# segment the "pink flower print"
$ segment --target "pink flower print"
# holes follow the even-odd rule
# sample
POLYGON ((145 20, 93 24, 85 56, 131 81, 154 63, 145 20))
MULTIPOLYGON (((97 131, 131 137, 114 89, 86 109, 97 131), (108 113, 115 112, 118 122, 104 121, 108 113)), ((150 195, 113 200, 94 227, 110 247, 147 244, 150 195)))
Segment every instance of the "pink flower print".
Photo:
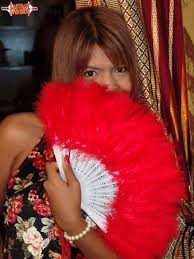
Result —
POLYGON ((7 214, 5 218, 5 222, 8 223, 8 222, 13 224, 13 222, 14 224, 17 218, 17 213, 18 215, 21 211, 23 198, 23 195, 18 195, 18 196, 11 198, 9 201, 7 209, 7 214))
POLYGON ((51 227, 48 235, 49 239, 52 239, 56 237, 59 237, 59 232, 60 230, 58 226, 57 225, 53 225, 55 226, 51 227))
POLYGON ((13 210, 16 214, 20 213, 22 205, 21 201, 17 199, 16 199, 14 200, 13 200, 11 204, 12 208, 12 212, 13 210))
POLYGON ((11 176, 8 182, 8 189, 11 189, 14 185, 15 180, 17 173, 18 175, 19 170, 14 171, 12 174, 11 172, 11 176))
POLYGON ((45 168, 46 161, 43 159, 42 155, 37 155, 34 159, 33 166, 38 169, 40 170, 44 170, 45 168))
POLYGON ((15 176, 11 176, 8 182, 8 189, 11 189, 14 185, 15 180, 15 176))
POLYGON ((8 222, 12 224, 14 224, 15 223, 17 218, 17 214, 15 212, 12 211, 8 212, 8 213, 5 218, 5 223, 9 223, 8 222))
POLYGON ((35 202, 38 198, 40 196, 38 196, 36 191, 34 190, 32 190, 29 192, 28 199, 30 202, 35 202))
POLYGON ((49 205, 49 201, 48 194, 46 193, 43 194, 43 199, 47 205, 49 205))
POLYGON ((47 147, 44 151, 45 160, 48 161, 55 161, 55 158, 52 147, 47 147))
POLYGON ((33 226, 33 227, 28 228, 26 232, 23 233, 23 239, 26 244, 28 244, 28 251, 34 256, 40 256, 42 251, 42 245, 43 239, 39 231, 33 226))
POLYGON ((36 149, 32 151, 31 154, 28 155, 28 158, 33 159, 37 156, 41 154, 39 153, 36 149))
POLYGON ((37 199, 35 202, 33 209, 39 214, 46 217, 49 216, 53 215, 51 214, 51 210, 48 204, 42 202, 44 201, 41 199, 37 199))

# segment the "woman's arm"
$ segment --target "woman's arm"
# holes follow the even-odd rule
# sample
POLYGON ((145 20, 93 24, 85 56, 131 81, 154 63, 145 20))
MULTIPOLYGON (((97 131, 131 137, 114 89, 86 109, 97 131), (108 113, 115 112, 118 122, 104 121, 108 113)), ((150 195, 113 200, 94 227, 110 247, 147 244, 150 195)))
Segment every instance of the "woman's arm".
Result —
MULTIPOLYGON (((87 224, 83 219, 81 215, 81 211, 80 207, 81 201, 80 186, 78 181, 72 171, 70 164, 66 163, 65 167, 65 171, 67 180, 67 184, 62 180, 57 171, 56 163, 52 162, 48 162, 46 168, 48 176, 48 180, 45 181, 44 186, 48 194, 49 198, 50 206, 54 217, 58 225, 65 231, 70 235, 76 235, 82 232, 86 228, 87 224)), ((80 248, 84 255, 89 259, 114 259, 118 258, 118 257, 111 248, 107 245, 103 239, 95 230, 91 229, 88 233, 77 241, 75 241, 76 246, 80 248)))
POLYGON ((38 138, 38 133, 36 129, 35 125, 33 125, 33 118, 36 118, 30 113, 23 113, 11 115, 4 119, 0 124, 0 204, 2 205, 3 201, 4 201, 7 184, 10 176, 10 172, 16 170, 22 162, 28 153, 36 142, 38 138))
MULTIPOLYGON (((5 120, 1 122, 0 127, 0 220, 2 220, 2 209, 5 198, 5 195, 8 181, 13 163, 17 154, 17 150, 18 146, 16 144, 17 131, 16 130, 11 116, 5 119, 5 120)), ((3 257, 3 247, 4 243, 3 236, 3 230, 0 230, 0 259, 4 258, 3 257)), ((0 226, 4 227, 3 226, 3 222, 0 222, 0 226)))
MULTIPOLYGON (((6 188, 7 190, 7 185, 11 172, 17 170, 19 166, 32 149, 34 145, 40 137, 42 133, 41 127, 39 124, 37 119, 35 115, 31 113, 21 113, 17 114, 11 115, 4 119, 0 124, 0 213, 2 213, 2 209, 5 198, 6 188)), ((4 258, 3 257, 3 240, 2 231, 0 231, 0 259, 4 258)), ((0 220, 3 218, 0 215, 0 220)))

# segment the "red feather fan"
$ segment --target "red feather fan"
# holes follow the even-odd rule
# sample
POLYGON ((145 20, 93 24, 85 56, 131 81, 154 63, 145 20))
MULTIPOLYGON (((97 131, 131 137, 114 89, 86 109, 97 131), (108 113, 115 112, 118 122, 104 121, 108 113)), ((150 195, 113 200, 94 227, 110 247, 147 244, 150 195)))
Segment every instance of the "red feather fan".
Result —
POLYGON ((151 112, 140 103, 132 101, 126 92, 110 92, 104 86, 100 86, 96 83, 87 84, 80 80, 75 82, 67 84, 52 82, 48 84, 43 88, 38 106, 38 112, 43 121, 48 137, 48 141, 53 145, 62 145, 71 150, 76 150, 94 157, 104 165, 117 184, 118 190, 115 198, 111 205, 113 213, 106 218, 107 231, 103 232, 99 228, 99 233, 106 239, 109 244, 118 254, 121 258, 144 259, 159 258, 164 256, 170 242, 177 234, 177 224, 176 217, 179 212, 180 199, 185 198, 185 187, 184 178, 177 166, 173 145, 167 138, 162 122, 151 112))

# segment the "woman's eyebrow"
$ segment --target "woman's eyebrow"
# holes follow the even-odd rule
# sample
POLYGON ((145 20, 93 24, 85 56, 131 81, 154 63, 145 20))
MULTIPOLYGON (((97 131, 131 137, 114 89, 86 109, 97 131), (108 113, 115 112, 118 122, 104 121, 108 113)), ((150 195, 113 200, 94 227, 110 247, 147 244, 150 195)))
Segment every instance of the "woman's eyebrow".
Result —
POLYGON ((88 69, 101 70, 103 70, 101 68, 93 66, 88 66, 87 65, 86 70, 88 69))

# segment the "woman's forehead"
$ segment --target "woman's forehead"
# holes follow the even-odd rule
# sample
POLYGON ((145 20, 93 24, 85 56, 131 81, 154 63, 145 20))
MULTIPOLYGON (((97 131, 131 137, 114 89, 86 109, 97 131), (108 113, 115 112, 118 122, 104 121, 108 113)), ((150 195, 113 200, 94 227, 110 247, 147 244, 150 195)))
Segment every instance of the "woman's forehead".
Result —
POLYGON ((102 64, 112 64, 112 63, 107 56, 103 49, 102 50, 99 46, 95 45, 91 54, 90 58, 88 62, 88 66, 98 66, 102 64))
POLYGON ((114 52, 113 55, 111 55, 112 58, 110 59, 107 55, 104 50, 97 45, 94 45, 93 50, 89 59, 88 62, 87 66, 90 67, 95 67, 97 68, 103 66, 117 65, 123 63, 121 59, 122 58, 115 58, 114 52))

